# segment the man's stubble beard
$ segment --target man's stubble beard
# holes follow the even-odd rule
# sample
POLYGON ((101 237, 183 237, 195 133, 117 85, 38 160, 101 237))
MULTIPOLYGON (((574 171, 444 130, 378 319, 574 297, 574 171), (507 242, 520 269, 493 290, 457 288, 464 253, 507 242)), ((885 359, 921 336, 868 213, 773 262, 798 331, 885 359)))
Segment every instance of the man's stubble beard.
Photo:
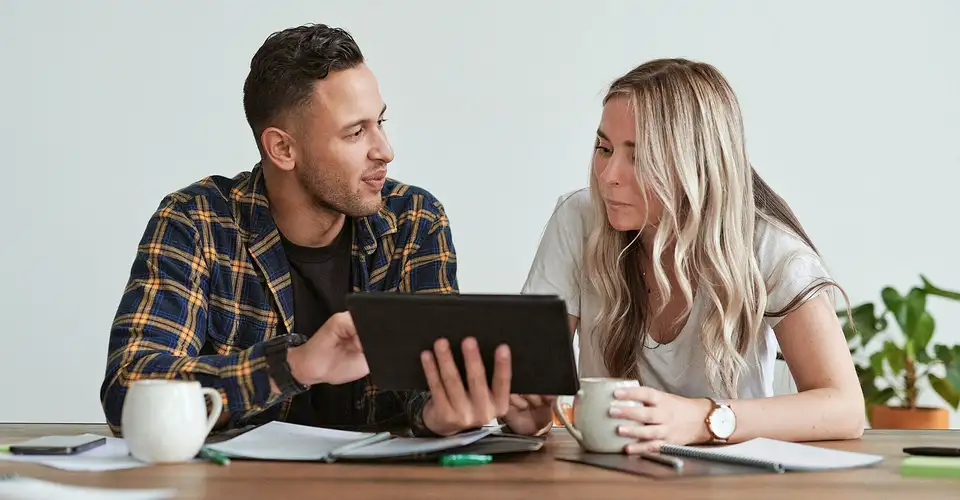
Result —
POLYGON ((315 206, 323 210, 330 210, 344 214, 350 217, 364 217, 377 213, 382 205, 382 196, 378 196, 376 203, 365 203, 359 191, 359 186, 357 191, 350 193, 344 181, 336 175, 325 176, 322 169, 312 164, 304 164, 296 169, 298 181, 310 198, 315 206))

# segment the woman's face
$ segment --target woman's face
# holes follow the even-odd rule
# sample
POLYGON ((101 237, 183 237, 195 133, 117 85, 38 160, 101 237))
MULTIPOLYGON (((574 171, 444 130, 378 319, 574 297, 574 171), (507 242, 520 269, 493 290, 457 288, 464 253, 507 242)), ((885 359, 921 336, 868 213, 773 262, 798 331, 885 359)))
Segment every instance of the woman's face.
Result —
POLYGON ((656 225, 662 213, 662 204, 651 190, 647 189, 647 198, 645 202, 638 178, 636 163, 636 114, 627 96, 613 96, 604 106, 595 146, 593 160, 594 175, 596 176, 598 191, 603 200, 608 220, 613 228, 620 231, 637 230, 656 225))

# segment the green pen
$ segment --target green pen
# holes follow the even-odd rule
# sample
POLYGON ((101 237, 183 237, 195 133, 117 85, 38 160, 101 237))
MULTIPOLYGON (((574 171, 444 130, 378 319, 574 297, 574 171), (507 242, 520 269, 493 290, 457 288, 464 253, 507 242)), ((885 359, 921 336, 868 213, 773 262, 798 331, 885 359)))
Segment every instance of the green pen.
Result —
POLYGON ((230 463, 230 459, 226 456, 220 453, 208 448, 202 448, 200 453, 201 457, 206 459, 218 465, 225 466, 230 463))
POLYGON ((440 460, 441 465, 454 467, 463 466, 467 466, 482 465, 491 462, 493 458, 491 455, 473 454, 456 454, 452 455, 443 455, 440 460))
POLYGON ((10 446, 8 445, 0 445, 0 452, 9 452, 10 450, 10 446))

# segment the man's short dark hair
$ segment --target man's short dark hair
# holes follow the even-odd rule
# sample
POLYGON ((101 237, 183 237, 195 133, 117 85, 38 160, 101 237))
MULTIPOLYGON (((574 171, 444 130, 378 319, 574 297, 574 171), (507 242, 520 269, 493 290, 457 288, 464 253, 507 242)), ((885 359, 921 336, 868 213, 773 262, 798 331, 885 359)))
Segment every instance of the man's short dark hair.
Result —
POLYGON ((265 128, 275 125, 290 112, 309 104, 316 81, 326 78, 329 73, 356 67, 364 62, 364 58, 354 39, 347 31, 322 24, 309 24, 303 26, 291 28, 271 34, 252 58, 249 73, 243 86, 243 103, 246 117, 260 148, 260 135, 265 128))

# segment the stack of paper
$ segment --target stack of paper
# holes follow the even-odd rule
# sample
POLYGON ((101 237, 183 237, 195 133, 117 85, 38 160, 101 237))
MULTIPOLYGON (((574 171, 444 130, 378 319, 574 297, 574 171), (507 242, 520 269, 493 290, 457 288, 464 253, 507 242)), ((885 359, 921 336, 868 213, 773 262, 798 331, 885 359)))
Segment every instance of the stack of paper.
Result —
POLYGON ((275 421, 225 441, 208 445, 208 448, 234 458, 265 460, 309 461, 333 461, 343 459, 363 460, 407 457, 460 447, 477 441, 494 431, 489 427, 444 438, 413 438, 392 436, 388 433, 371 434, 305 426, 275 421))

